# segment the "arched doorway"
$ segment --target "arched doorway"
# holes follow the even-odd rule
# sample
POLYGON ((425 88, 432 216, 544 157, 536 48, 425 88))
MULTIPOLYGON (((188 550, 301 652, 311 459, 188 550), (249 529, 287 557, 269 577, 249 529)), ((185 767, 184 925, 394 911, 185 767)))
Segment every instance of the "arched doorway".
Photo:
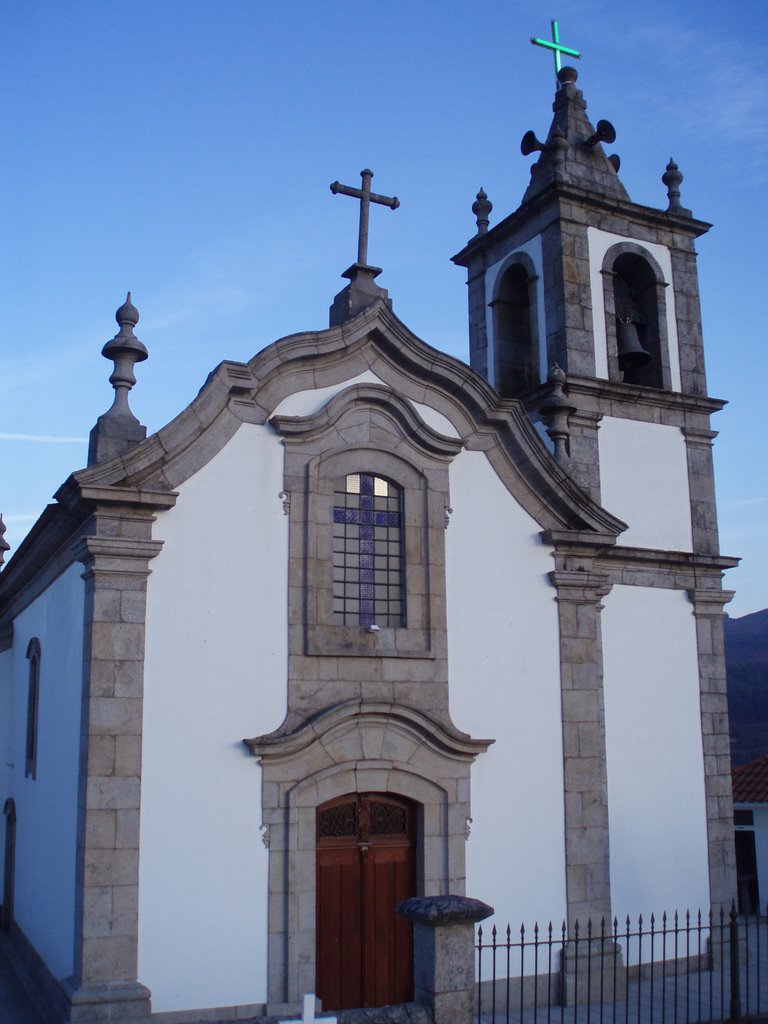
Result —
POLYGON ((3 810, 5 817, 4 877, 3 882, 3 901, 0 916, 0 927, 6 932, 10 930, 13 919, 14 909, 15 855, 16 841, 16 814, 15 801, 9 797, 5 802, 3 810))
POLYGON ((381 1006, 413 999, 412 925, 393 913, 395 904, 416 893, 416 805, 407 799, 380 793, 351 793, 325 803, 317 809, 316 938, 316 989, 325 1009, 381 1006))

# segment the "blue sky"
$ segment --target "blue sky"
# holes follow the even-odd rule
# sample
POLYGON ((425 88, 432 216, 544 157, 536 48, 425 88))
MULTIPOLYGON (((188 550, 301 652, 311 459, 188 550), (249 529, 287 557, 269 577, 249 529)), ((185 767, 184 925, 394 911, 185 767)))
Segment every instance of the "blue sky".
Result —
POLYGON ((725 583, 739 592, 729 611, 738 616, 768 606, 768 459, 765 453, 766 194, 768 173, 768 1, 692 2, 559 0, 556 10, 531 0, 483 3, 423 0, 356 5, 322 2, 86 0, 5 0, 0 8, 0 104, 4 144, 0 167, 0 352, 0 504, 14 548, 67 474, 85 464, 87 431, 111 403, 110 368, 99 349, 117 331, 112 314, 130 288, 142 316, 136 332, 149 348, 150 360, 139 365, 130 405, 152 432, 186 406, 220 359, 246 360, 278 336, 327 326, 327 309, 356 250, 357 203, 329 192, 331 180, 358 184, 361 167, 374 169, 373 189, 401 198, 400 210, 372 209, 370 254, 401 318, 426 341, 461 358, 468 357, 465 274, 448 260, 475 233, 471 202, 482 184, 494 204, 493 224, 517 207, 525 189, 532 160, 519 155, 519 138, 531 127, 542 137, 549 126, 554 87, 551 57, 528 42, 532 35, 549 35, 549 18, 558 17, 562 42, 582 50, 578 71, 592 121, 607 117, 616 127, 622 179, 634 202, 666 207, 663 169, 672 155, 683 173, 682 202, 714 227, 698 244, 709 391, 731 403, 713 419, 722 551, 744 557, 725 583))

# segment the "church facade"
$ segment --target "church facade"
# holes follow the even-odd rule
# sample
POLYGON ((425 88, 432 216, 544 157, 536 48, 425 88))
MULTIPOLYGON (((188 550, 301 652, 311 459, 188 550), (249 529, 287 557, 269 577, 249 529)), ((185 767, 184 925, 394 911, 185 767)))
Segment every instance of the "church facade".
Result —
MULTIPOLYGON (((116 313, 120 331, 103 352, 114 361, 115 403, 92 430, 88 467, 71 475, 0 575, 1 796, 5 814, 3 925, 62 1020, 192 1021, 296 1009, 304 992, 317 991, 329 1009, 409 999, 409 928, 391 910, 405 895, 468 894, 495 906, 500 921, 581 921, 727 905, 736 891, 722 631, 723 571, 735 562, 719 555, 709 417, 724 404, 706 394, 694 242, 709 227, 681 205, 677 167, 666 167, 667 210, 633 204, 603 148, 612 126, 589 123, 574 69, 562 68, 546 142, 526 134, 522 151, 540 153, 520 208, 491 228, 485 193, 475 203, 477 233, 453 260, 469 274, 470 366, 421 341, 395 316, 363 249, 331 311, 331 328, 282 338, 245 363, 221 362, 187 410, 149 439, 127 407, 134 365, 148 354, 134 332, 139 314, 129 299, 116 313)), ((376 201, 364 172, 361 202, 376 201)))

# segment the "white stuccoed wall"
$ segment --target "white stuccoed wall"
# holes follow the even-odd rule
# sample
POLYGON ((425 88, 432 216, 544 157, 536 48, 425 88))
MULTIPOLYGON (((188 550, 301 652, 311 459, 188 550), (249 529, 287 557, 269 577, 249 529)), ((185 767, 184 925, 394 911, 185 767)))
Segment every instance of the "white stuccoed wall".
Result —
POLYGON ((602 620, 610 840, 612 907, 622 924, 628 913, 635 924, 639 912, 647 922, 652 912, 659 918, 662 912, 709 910, 706 816, 695 622, 692 605, 683 591, 617 585, 604 600, 602 620))
MULTIPOLYGON (((10 748, 11 740, 11 726, 13 687, 13 648, 6 651, 0 652, 0 812, 5 802, 6 798, 12 794, 12 782, 13 776, 11 752, 10 748)), ((0 869, 4 864, 4 832, 0 842, 0 869)), ((0 832, 4 827, 4 822, 0 822, 0 832)))
POLYGON ((154 1012, 265 1002, 266 998, 268 855, 261 838, 261 770, 241 740, 279 727, 286 711, 288 522, 279 497, 283 482, 283 448, 270 426, 243 425, 224 449, 180 488, 176 509, 159 515, 152 536, 165 541, 148 582, 140 874, 139 980, 150 987, 154 1012))
POLYGON ((296 392, 284 399, 273 411, 271 415, 292 416, 307 416, 315 414, 337 394, 351 386, 365 383, 383 385, 383 381, 371 371, 365 371, 360 374, 341 383, 320 388, 314 388, 296 392))
POLYGON ((600 467, 601 505, 628 524, 629 529, 619 537, 619 544, 670 550, 692 551, 691 512, 686 449, 682 431, 676 427, 605 416, 601 422, 598 434, 600 467))
POLYGON ((76 840, 83 643, 83 566, 76 562, 15 619, 13 648, 4 658, 12 661, 12 687, 10 697, 10 777, 1 801, 13 796, 17 812, 15 895, 14 918, 57 979, 72 974, 74 949, 76 840), (25 754, 29 665, 26 653, 31 638, 38 637, 41 647, 38 731, 37 779, 25 778, 25 754))
POLYGON ((495 738, 496 743, 472 765, 472 826, 467 848, 467 894, 494 905, 498 925, 558 921, 565 917, 565 870, 562 745, 558 616, 555 591, 545 575, 554 568, 550 550, 540 542, 538 526, 504 488, 482 452, 464 451, 453 462, 450 473, 452 513, 446 535, 450 702, 451 716, 457 727, 479 738, 495 738))

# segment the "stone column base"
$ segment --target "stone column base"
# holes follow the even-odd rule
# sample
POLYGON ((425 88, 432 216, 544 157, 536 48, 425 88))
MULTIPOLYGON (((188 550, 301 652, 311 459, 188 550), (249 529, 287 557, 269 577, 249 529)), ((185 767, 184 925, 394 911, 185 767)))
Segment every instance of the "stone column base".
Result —
POLYGON ((65 1020, 71 1024, 103 1024, 107 1021, 111 1024, 142 1024, 149 1021, 151 1016, 150 990, 137 982, 110 983, 101 985, 86 985, 77 988, 68 978, 62 985, 66 1001, 65 1020))
POLYGON ((459 896, 448 895, 433 897, 415 897, 405 900, 395 908, 397 912, 414 923, 414 993, 416 1001, 427 1004, 432 1012, 435 1024, 472 1024, 474 1004, 475 972, 474 961, 474 924, 493 914, 493 908, 477 900, 459 896))
POLYGON ((563 1005, 570 1006, 591 1003, 608 1003, 626 998, 627 974, 621 946, 611 940, 597 938, 568 940, 561 954, 561 986, 563 1005))

